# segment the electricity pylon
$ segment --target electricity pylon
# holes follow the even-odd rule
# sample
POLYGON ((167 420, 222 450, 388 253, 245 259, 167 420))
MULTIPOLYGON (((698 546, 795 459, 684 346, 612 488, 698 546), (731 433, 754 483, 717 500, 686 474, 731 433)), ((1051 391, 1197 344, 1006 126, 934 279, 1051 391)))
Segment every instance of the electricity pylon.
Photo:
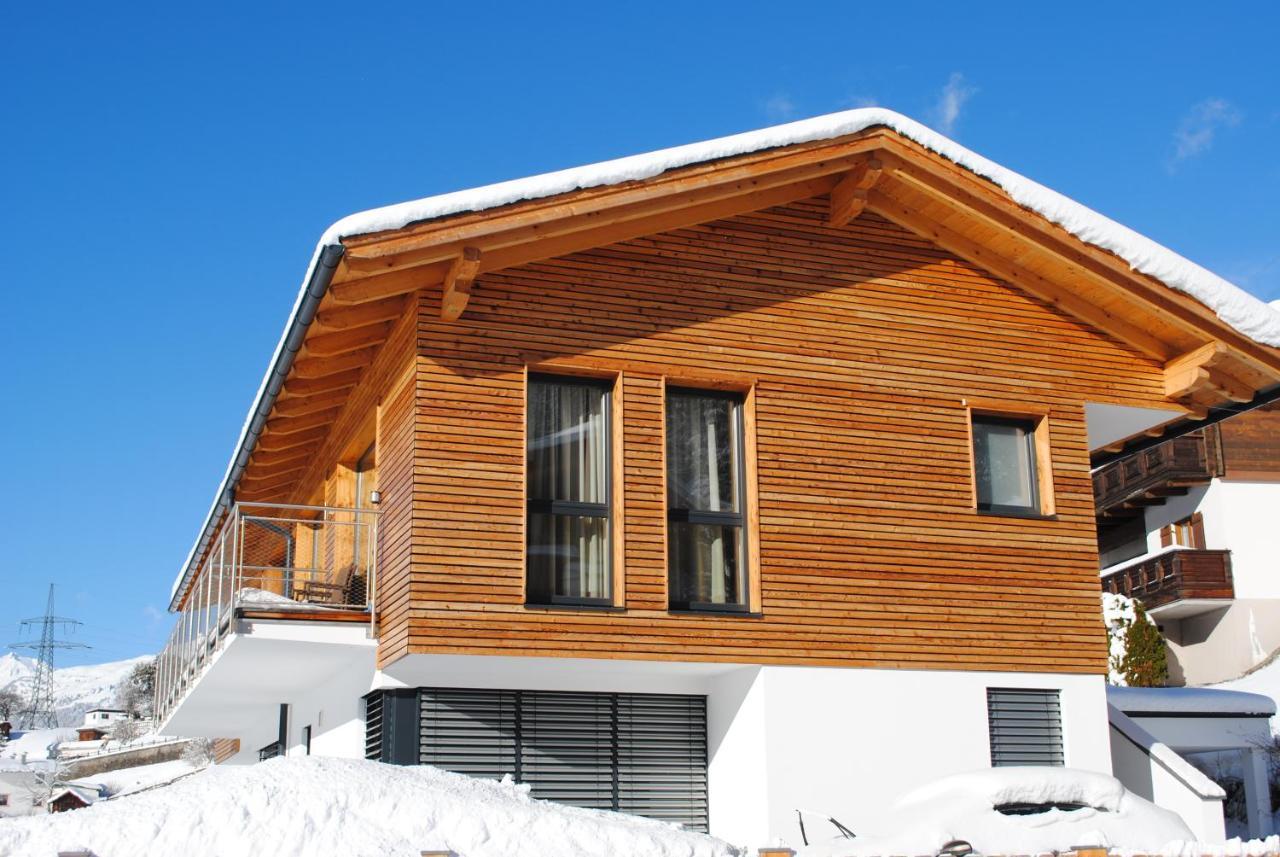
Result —
POLYGON ((54 652, 59 649, 86 649, 91 647, 84 644, 54 639, 55 631, 58 626, 69 633, 82 624, 77 620, 55 616, 54 611, 54 585, 50 584, 46 613, 42 616, 20 621, 20 633, 25 634, 40 626, 40 641, 31 640, 9 644, 10 649, 30 649, 36 651, 36 672, 31 679, 32 687, 27 706, 18 713, 18 726, 23 729, 54 728, 58 726, 53 697, 54 652))

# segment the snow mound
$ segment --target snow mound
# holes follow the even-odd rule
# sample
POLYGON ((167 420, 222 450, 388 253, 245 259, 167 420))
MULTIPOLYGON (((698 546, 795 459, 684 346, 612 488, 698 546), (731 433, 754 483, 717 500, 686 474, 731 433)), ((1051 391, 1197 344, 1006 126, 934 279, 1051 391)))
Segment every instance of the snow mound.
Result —
MULTIPOLYGON (((1269 698, 1274 706, 1280 703, 1280 652, 1277 652, 1252 671, 1240 678, 1214 685, 1216 689, 1243 692, 1253 695, 1261 695, 1269 698)), ((1272 729, 1280 735, 1280 723, 1273 721, 1272 729)))
POLYGON ((1062 768, 1032 767, 1003 767, 947 777, 916 790, 899 799, 865 834, 859 829, 857 839, 838 839, 801 850, 802 857, 880 857, 891 854, 906 855, 934 854, 950 840, 968 840, 979 854, 1045 854, 1091 845, 1132 852, 1164 853, 1166 849, 1178 851, 1194 837, 1180 817, 1127 791, 1116 778, 1100 773, 1062 768), (1013 804, 1058 804, 1056 808, 1030 814, 1010 815, 995 808, 1013 804))
POLYGON ((280 758, 248 767, 212 767, 167 786, 73 812, 18 819, 0 825, 0 854, 42 857, 61 851, 87 847, 100 857, 125 857, 138 854, 180 854, 184 857, 224 857, 231 854, 307 855, 336 854, 417 857, 422 850, 451 849, 463 857, 632 857, 735 857, 741 853, 723 841, 660 822, 614 813, 568 807, 531 798, 526 787, 466 777, 426 766, 400 767, 359 760, 312 757, 293 759, 280 758))
POLYGON ((1233 284, 1138 233, 1046 187, 985 158, 912 119, 884 108, 865 108, 831 114, 716 139, 421 199, 358 213, 339 220, 324 233, 319 246, 336 243, 344 237, 402 228, 408 224, 469 211, 481 211, 525 200, 543 198, 582 189, 647 179, 679 167, 785 146, 841 137, 879 126, 887 127, 1001 187, 1017 204, 1034 211, 1087 243, 1116 254, 1130 267, 1202 302, 1229 326, 1263 344, 1280 347, 1280 313, 1233 284))
POLYGON ((16 770, 30 767, 51 760, 54 747, 61 742, 73 740, 78 736, 74 729, 60 729, 44 729, 24 731, 14 730, 11 734, 11 738, 0 750, 0 770, 16 770))

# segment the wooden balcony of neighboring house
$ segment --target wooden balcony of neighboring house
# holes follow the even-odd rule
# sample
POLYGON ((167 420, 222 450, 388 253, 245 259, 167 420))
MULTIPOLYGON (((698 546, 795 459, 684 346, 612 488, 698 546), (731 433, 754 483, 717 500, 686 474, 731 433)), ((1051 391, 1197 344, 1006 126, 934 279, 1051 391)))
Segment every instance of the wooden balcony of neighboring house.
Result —
POLYGON ((1153 618, 1179 619, 1228 606, 1234 597, 1230 551, 1187 548, 1174 546, 1157 554, 1128 561, 1102 571, 1102 588, 1104 592, 1122 594, 1139 600, 1153 618))
POLYGON ((1168 497, 1186 495, 1191 487, 1206 485, 1218 474, 1217 462, 1216 433, 1201 431, 1176 438, 1102 467, 1092 474, 1096 513, 1099 518, 1116 519, 1136 517, 1147 507, 1164 503, 1168 497))
POLYGON ((156 709, 160 722, 198 680, 230 638, 244 630, 246 623, 284 623, 313 626, 364 625, 372 633, 375 627, 377 511, 366 509, 237 502, 208 548, 188 589, 172 635, 157 660, 156 709))

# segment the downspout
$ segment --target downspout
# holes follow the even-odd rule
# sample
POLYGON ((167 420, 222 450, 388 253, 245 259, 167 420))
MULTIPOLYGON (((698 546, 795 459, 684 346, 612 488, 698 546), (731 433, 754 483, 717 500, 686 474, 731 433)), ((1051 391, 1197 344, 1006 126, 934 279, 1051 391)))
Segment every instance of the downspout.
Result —
POLYGON ((220 494, 206 521, 204 530, 184 572, 184 582, 175 594, 170 609, 181 599, 190 583, 192 567, 205 552, 216 533, 218 523, 233 505, 236 489, 277 398, 303 344, 306 333, 331 282, 344 252, 342 244, 328 244, 319 251, 305 291, 300 296, 289 327, 277 351, 275 360, 248 421, 238 449, 223 483, 220 494))
POLYGON ((1280 401, 1280 384, 1258 393, 1249 403, 1234 404, 1209 409, 1207 417, 1202 420, 1183 419, 1168 425, 1160 435, 1130 442, 1118 451, 1102 453, 1096 456, 1091 456, 1091 468, 1096 469, 1121 459, 1126 458, 1153 447, 1258 408, 1276 401, 1280 401))

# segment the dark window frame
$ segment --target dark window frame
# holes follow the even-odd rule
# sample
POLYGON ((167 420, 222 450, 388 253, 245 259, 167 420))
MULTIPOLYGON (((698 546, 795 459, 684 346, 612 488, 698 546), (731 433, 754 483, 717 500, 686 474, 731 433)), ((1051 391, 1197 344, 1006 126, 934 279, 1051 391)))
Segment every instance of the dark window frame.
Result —
MULTIPOLYGON (((667 402, 672 393, 728 400, 735 405, 731 417, 736 427, 737 501, 738 512, 734 513, 696 510, 671 507, 669 494, 663 498, 667 508, 666 523, 669 532, 671 523, 686 523, 737 527, 739 532, 739 601, 734 603, 679 601, 674 598, 676 570, 672 568, 669 553, 667 557, 668 610, 672 612, 691 613, 750 614, 750 536, 747 525, 747 506, 748 502, 745 429, 746 421, 747 393, 731 390, 711 389, 682 385, 668 385, 665 390, 663 418, 664 458, 668 457, 667 449, 669 429, 667 402)), ((664 461, 664 478, 669 479, 670 461, 664 461)))
POLYGON ((1042 517, 1044 506, 1039 476, 1039 466, 1037 446, 1037 435, 1040 425, 1040 418, 1028 416, 1016 416, 975 412, 970 413, 971 454, 972 458, 976 509, 979 513, 1017 517, 1042 517), (1017 427, 1025 430, 1025 443, 1032 501, 1030 505, 999 504, 981 501, 978 495, 978 465, 976 429, 979 423, 1017 427))
POLYGON ((615 523, 613 519, 614 462, 613 425, 614 396, 617 385, 615 378, 610 378, 529 372, 526 385, 525 496, 525 606, 533 608, 562 607, 585 608, 614 608, 616 595, 614 553, 615 523), (530 407, 528 391, 534 383, 549 383, 593 388, 607 393, 602 430, 605 458, 603 495, 607 501, 602 504, 534 499, 528 496, 528 465, 529 449, 528 426, 530 407), (535 513, 555 516, 603 518, 606 524, 607 542, 604 554, 606 565, 606 577, 609 593, 608 597, 596 598, 550 594, 536 599, 532 597, 528 559, 529 551, 529 519, 535 513))

